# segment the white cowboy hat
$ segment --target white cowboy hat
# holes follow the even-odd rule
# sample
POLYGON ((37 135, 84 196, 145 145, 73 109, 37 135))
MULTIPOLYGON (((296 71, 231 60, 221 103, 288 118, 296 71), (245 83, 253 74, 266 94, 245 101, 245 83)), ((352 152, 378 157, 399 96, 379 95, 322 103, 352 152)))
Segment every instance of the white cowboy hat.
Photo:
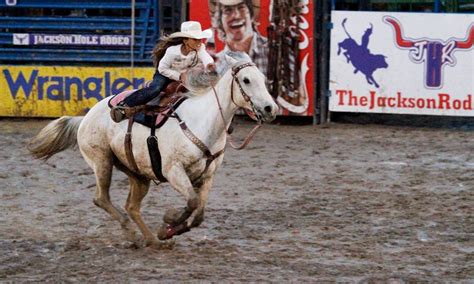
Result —
POLYGON ((202 30, 201 25, 199 22, 195 21, 186 21, 181 24, 181 28, 180 32, 176 32, 171 34, 169 37, 172 38, 181 37, 197 39, 203 39, 212 37, 212 33, 213 34, 211 29, 207 29, 203 31, 202 30))
MULTIPOLYGON (((216 3, 217 1, 220 5, 229 6, 233 6, 247 2, 244 0, 209 0, 209 5, 210 9, 214 9, 215 10, 210 12, 215 12, 216 7, 216 3)), ((254 18, 256 22, 259 22, 260 14, 260 1, 262 0, 252 0, 252 7, 248 7, 249 9, 253 9, 254 18)))
MULTIPOLYGON (((219 3, 226 6, 232 6, 246 2, 243 0, 218 0, 219 3)), ((260 8, 260 0, 252 0, 252 4, 253 8, 260 8)))
POLYGON ((228 6, 232 6, 242 3, 244 3, 244 0, 219 0, 218 2, 223 5, 228 6))

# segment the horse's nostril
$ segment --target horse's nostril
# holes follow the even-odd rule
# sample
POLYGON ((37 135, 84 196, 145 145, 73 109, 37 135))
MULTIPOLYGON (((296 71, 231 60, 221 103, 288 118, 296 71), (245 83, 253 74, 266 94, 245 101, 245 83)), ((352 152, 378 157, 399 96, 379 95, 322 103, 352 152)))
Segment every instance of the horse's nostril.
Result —
POLYGON ((272 107, 270 106, 266 106, 265 108, 264 106, 264 111, 268 113, 271 113, 272 111, 272 107))

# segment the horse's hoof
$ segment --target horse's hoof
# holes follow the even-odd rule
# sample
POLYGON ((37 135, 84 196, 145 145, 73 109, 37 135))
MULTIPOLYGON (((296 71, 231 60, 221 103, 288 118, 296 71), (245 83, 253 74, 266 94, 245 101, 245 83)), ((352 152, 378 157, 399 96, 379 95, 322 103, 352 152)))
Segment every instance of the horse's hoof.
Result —
POLYGON ((166 250, 172 250, 174 247, 175 243, 173 240, 169 240, 169 241, 160 242, 156 242, 150 245, 143 247, 147 250, 159 251, 166 250))
POLYGON ((153 248, 157 249, 160 248, 160 242, 158 240, 154 239, 150 240, 145 240, 144 242, 144 246, 146 247, 153 248))
POLYGON ((172 238, 176 232, 174 228, 171 226, 166 224, 162 224, 159 228, 158 231, 157 236, 159 240, 166 240, 172 238))

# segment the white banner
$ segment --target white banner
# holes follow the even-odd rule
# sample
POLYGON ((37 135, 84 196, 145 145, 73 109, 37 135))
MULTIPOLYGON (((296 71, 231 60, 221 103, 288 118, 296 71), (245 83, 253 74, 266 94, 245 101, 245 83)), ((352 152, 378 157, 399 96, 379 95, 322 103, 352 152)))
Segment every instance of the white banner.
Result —
POLYGON ((330 111, 413 114, 462 116, 474 116, 474 15, 468 14, 401 13, 383 12, 361 12, 333 11, 332 16, 333 27, 331 35, 330 80, 330 111))

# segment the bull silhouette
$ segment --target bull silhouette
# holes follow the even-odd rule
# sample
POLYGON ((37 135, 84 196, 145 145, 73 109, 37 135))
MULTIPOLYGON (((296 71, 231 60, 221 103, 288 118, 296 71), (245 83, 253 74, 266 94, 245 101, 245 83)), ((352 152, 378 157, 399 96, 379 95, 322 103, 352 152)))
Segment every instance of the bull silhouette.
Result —
POLYGON ((379 88, 378 84, 373 77, 373 73, 378 69, 387 68, 388 66, 384 55, 380 54, 375 55, 370 53, 368 46, 370 36, 373 30, 373 25, 371 24, 369 28, 365 31, 362 37, 360 45, 355 41, 347 31, 345 25, 347 18, 342 21, 342 26, 348 38, 339 43, 338 44, 338 50, 337 55, 340 55, 341 51, 344 50, 343 55, 346 57, 347 63, 351 63, 355 69, 354 74, 358 73, 360 71, 365 75, 366 79, 369 84, 379 88))
POLYGON ((455 59, 452 54, 456 50, 468 50, 473 47, 474 39, 474 25, 471 25, 468 32, 467 39, 463 40, 454 39, 443 42, 438 40, 424 39, 415 40, 406 38, 402 33, 402 28, 400 23, 395 18, 388 16, 384 17, 384 21, 389 24, 394 28, 397 46, 401 49, 406 49, 410 50, 409 53, 410 59, 416 63, 426 62, 425 67, 425 86, 429 88, 441 88, 442 84, 442 71, 444 64, 455 66, 455 59))

